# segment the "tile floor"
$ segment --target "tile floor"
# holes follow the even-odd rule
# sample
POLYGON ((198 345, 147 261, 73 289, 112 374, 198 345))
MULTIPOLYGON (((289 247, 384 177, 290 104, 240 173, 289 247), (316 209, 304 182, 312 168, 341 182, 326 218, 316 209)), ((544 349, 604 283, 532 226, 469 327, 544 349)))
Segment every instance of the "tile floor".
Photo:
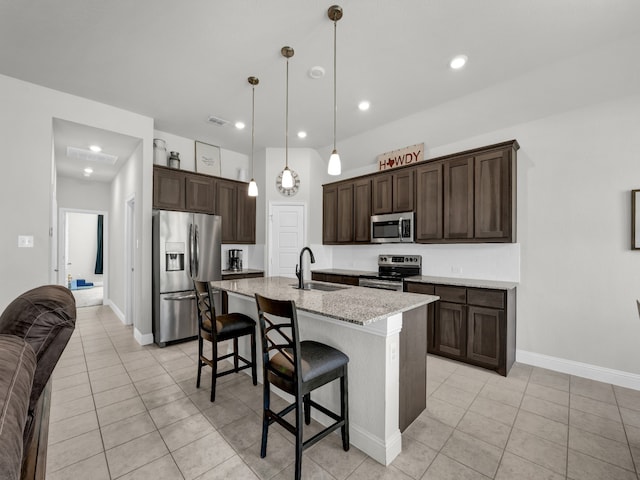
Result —
MULTIPOLYGON (((293 436, 276 426, 270 431, 268 457, 259 459, 261 391, 243 373, 222 378, 215 403, 209 403, 208 381, 200 390, 195 388, 196 342, 189 342, 161 349, 154 346, 140 347, 132 337, 131 327, 123 326, 107 306, 79 308, 77 328, 54 373, 47 471, 48 480, 67 479, 293 479, 293 436)), ((427 410, 403 433, 403 451, 387 469, 353 447, 349 452, 342 452, 338 434, 330 436, 304 452, 303 478, 335 480, 380 479, 470 479, 595 479, 638 480, 640 468, 640 392, 519 364, 514 366, 508 378, 429 355, 428 360, 427 410)))

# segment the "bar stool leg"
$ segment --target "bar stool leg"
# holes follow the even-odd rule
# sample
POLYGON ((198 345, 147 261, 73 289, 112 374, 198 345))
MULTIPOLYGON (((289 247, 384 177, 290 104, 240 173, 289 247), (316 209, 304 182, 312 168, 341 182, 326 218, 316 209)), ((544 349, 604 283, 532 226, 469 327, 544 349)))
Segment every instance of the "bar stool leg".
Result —
POLYGON ((252 373, 252 377, 253 385, 257 385, 257 378, 256 345, 256 338, 255 331, 250 336, 251 347, 251 351, 252 373))
POLYGON ((213 402, 215 401, 216 382, 217 378, 217 367, 218 361, 217 363, 218 353, 217 342, 212 342, 212 367, 211 390, 210 401, 213 402))
POLYGON ((237 337, 233 339, 233 343, 234 355, 233 354, 234 362, 234 370, 237 371, 239 367, 238 350, 238 339, 237 337))
POLYGON ((310 425, 311 421, 311 415, 310 396, 310 392, 303 397, 304 409, 304 415, 305 423, 306 425, 310 425))
POLYGON ((343 375, 340 379, 341 399, 341 416, 344 420, 344 423, 341 429, 343 448, 344 451, 348 451, 350 447, 349 434, 349 425, 348 402, 348 388, 347 367, 345 366, 343 375))
POLYGON ((200 334, 198 336, 198 363, 197 380, 196 387, 200 389, 201 377, 201 372, 203 364, 202 360, 203 352, 203 340, 200 334))
POLYGON ((263 422, 262 431, 261 452, 260 454, 261 458, 265 458, 267 450, 267 443, 269 422, 270 396, 270 385, 266 377, 263 381, 263 422))
POLYGON ((295 434, 296 438, 295 461, 295 480, 301 480, 301 469, 303 446, 303 410, 305 402, 302 396, 296 394, 296 430, 295 434))

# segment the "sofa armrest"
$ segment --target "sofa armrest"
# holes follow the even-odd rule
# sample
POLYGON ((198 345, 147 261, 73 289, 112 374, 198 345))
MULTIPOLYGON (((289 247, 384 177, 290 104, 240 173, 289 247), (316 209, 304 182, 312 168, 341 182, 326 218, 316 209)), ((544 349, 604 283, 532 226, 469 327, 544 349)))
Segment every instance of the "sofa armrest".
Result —
POLYGON ((33 350, 27 342, 21 338, 9 335, 0 335, 0 480, 20 480, 23 455, 23 433, 28 414, 29 402, 36 365, 36 356, 33 350))

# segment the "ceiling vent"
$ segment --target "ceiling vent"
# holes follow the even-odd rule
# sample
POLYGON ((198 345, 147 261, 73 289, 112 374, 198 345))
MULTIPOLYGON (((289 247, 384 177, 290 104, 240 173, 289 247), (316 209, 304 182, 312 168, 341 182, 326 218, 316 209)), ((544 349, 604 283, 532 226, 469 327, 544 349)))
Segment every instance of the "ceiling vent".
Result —
POLYGON ((210 115, 207 120, 208 122, 221 127, 228 125, 230 121, 211 115, 210 115))
POLYGON ((76 159, 82 161, 86 161, 99 163, 103 164, 114 165, 118 159, 119 156, 102 153, 96 153, 89 150, 68 146, 67 149, 67 157, 71 159, 76 159))

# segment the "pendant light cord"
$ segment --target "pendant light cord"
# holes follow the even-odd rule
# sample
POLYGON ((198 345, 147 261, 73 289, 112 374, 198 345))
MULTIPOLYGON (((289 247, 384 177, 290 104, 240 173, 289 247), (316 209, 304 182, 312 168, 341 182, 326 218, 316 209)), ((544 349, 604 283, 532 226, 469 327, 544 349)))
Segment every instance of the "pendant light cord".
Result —
POLYGON ((251 142, 252 140, 251 157, 251 165, 252 169, 251 174, 253 180, 254 176, 254 137, 255 109, 255 85, 252 85, 252 123, 251 127, 252 131, 252 135, 251 142))
POLYGON ((334 139, 333 146, 333 150, 336 151, 336 133, 337 101, 337 95, 336 88, 337 83, 336 79, 337 75, 336 69, 337 61, 336 63, 337 51, 337 20, 334 20, 334 124, 333 139, 334 139))
POLYGON ((286 97, 285 120, 285 160, 286 168, 288 168, 288 107, 289 101, 288 103, 289 83, 289 59, 287 56, 286 67, 286 97))

